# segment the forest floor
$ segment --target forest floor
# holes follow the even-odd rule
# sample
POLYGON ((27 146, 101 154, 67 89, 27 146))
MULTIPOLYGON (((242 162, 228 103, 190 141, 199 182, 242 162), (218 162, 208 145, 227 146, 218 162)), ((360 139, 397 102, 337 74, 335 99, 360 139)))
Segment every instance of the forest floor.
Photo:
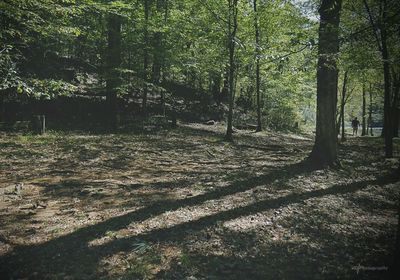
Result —
MULTIPOLYGON (((329 278, 382 279, 393 257, 397 220, 396 212, 400 195, 399 183, 389 175, 399 161, 383 159, 383 139, 370 137, 350 137, 340 148, 341 167, 337 169, 311 170, 300 163, 310 152, 313 142, 311 136, 268 132, 256 133, 237 131, 234 143, 222 142, 224 127, 217 125, 182 124, 176 129, 137 134, 100 134, 52 132, 44 136, 0 133, 0 274, 11 279, 323 279, 329 278)), ((396 152, 400 145, 396 138, 396 152)))

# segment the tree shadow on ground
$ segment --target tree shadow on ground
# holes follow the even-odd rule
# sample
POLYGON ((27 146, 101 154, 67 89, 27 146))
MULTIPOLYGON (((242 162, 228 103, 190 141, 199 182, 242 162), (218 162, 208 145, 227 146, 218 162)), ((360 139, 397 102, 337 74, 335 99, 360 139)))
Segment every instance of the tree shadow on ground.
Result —
MULTIPOLYGON (((383 185, 392 182, 391 178, 383 177, 372 181, 369 177, 362 181, 320 189, 304 193, 295 193, 293 187, 285 183, 300 175, 308 177, 310 169, 301 164, 278 166, 273 161, 274 167, 262 168, 246 165, 233 168, 225 165, 215 168, 212 162, 208 168, 183 168, 171 173, 175 177, 188 175, 189 180, 157 182, 149 184, 118 185, 120 193, 115 196, 125 195, 126 206, 132 209, 130 203, 137 199, 150 202, 143 203, 135 210, 77 230, 73 232, 35 245, 18 246, 0 259, 0 275, 16 278, 24 276, 37 279, 62 277, 71 275, 76 278, 90 278, 97 279, 102 275, 100 271, 102 260, 115 254, 131 251, 138 240, 156 244, 176 243, 179 248, 185 246, 184 240, 190 239, 192 235, 207 228, 212 228, 222 222, 301 202, 310 198, 346 194, 359 190, 371 184, 383 185), (168 227, 155 229, 139 234, 131 234, 122 238, 113 238, 107 243, 94 246, 90 245, 91 241, 101 238, 111 232, 127 228, 133 223, 148 220, 168 212, 187 207, 194 207, 213 200, 224 199, 230 200, 228 196, 245 192, 266 184, 273 185, 273 191, 287 191, 284 197, 263 199, 254 203, 218 212, 214 214, 168 227), (205 174, 222 178, 228 184, 206 192, 181 199, 160 196, 159 191, 154 198, 146 196, 129 197, 128 192, 144 188, 158 189, 167 185, 176 186, 188 185, 192 187, 195 179, 204 180, 198 174, 205 174), (254 175, 256 171, 263 175, 259 176, 254 175)), ((173 138, 163 141, 169 137, 165 131, 149 137, 143 137, 139 140, 121 135, 106 137, 110 142, 96 144, 95 148, 113 155, 116 152, 125 154, 125 150, 121 151, 121 145, 130 150, 136 142, 145 141, 146 149, 156 154, 152 159, 159 157, 157 153, 164 152, 167 159, 170 151, 178 153, 177 159, 185 165, 189 162, 196 161, 194 149, 203 149, 203 144, 214 143, 226 145, 219 140, 223 135, 218 132, 200 130, 189 128, 183 128, 186 138, 174 133, 173 138), (192 143, 189 137, 194 135, 200 136, 192 143), (186 158, 181 153, 186 152, 186 158)), ((311 267, 313 260, 304 260, 314 255, 290 255, 291 247, 285 244, 274 247, 269 256, 260 256, 259 260, 225 256, 214 256, 215 262, 229 263, 234 260, 247 263, 249 267, 270 261, 271 267, 261 268, 261 273, 248 274, 257 277, 273 278, 280 275, 291 277, 291 266, 297 272, 301 270, 301 266, 296 267, 296 263, 301 263, 302 257, 311 274, 315 272, 311 267), (275 274, 274 269, 279 270, 284 274, 275 274)), ((260 154, 251 155, 269 160, 268 156, 286 156, 283 165, 300 159, 293 149, 296 145, 288 145, 284 152, 276 150, 279 146, 279 139, 259 145, 263 139, 254 145, 255 137, 246 135, 234 143, 226 144, 232 154, 228 156, 216 154, 224 161, 235 160, 245 160, 249 150, 259 150, 260 154)), ((46 195, 55 199, 62 197, 68 198, 77 195, 87 197, 90 193, 81 193, 83 187, 91 186, 97 189, 109 186, 107 182, 92 182, 93 177, 80 176, 79 180, 73 181, 66 192, 57 185, 44 184, 46 195)), ((65 152, 73 150, 78 161, 90 160, 96 155, 96 151, 86 151, 84 145, 88 139, 80 139, 75 143, 70 143, 65 152)), ((344 157, 354 149, 360 153, 369 156, 368 146, 359 147, 354 143, 348 141, 342 152, 344 157)), ((114 172, 115 166, 120 168, 121 156, 109 160, 107 168, 97 168, 105 172, 114 172)), ((357 168, 365 165, 365 161, 360 160, 360 156, 356 155, 350 167, 357 168)), ((65 167, 65 162, 62 158, 55 163, 61 171, 65 167)), ((103 202, 113 196, 100 197, 95 195, 91 199, 103 202)), ((226 238, 241 238, 246 239, 245 235, 227 235, 226 238)), ((302 232, 310 238, 315 238, 318 233, 302 232)), ((203 267, 205 272, 211 271, 213 262, 203 267)), ((148 175, 157 178, 157 171, 149 170, 148 175)), ((247 276, 239 271, 230 269, 234 275, 247 276)), ((80 172, 87 167, 77 166, 75 172, 80 172)), ((216 180, 206 178, 207 182, 214 184, 216 180)), ((101 139, 93 138, 88 140, 94 143, 101 139)), ((54 169, 54 162, 45 170, 54 169)), ((228 274, 224 272, 220 276, 227 279, 228 274)), ((201 260, 205 255, 197 254, 201 260)), ((112 179, 119 177, 113 173, 112 179)), ((174 275, 173 271, 164 275, 174 275)), ((314 249, 307 245, 309 251, 314 249)), ((311 144, 308 140, 303 143, 311 144)), ((38 177, 37 173, 31 175, 38 177)))
POLYGON ((173 211, 183 207, 191 206, 199 204, 209 200, 216 199, 251 189, 261 184, 265 184, 278 178, 290 176, 304 172, 304 168, 299 163, 286 168, 272 171, 264 176, 239 181, 229 186, 199 195, 179 200, 165 200, 157 202, 133 212, 104 221, 94 225, 79 229, 74 232, 38 245, 24 246, 16 247, 13 252, 3 257, 1 267, 6 276, 19 271, 25 271, 22 275, 26 275, 41 267, 45 272, 47 268, 53 272, 62 271, 68 271, 69 274, 78 267, 90 275, 94 270, 100 257, 109 250, 105 250, 100 254, 94 250, 88 248, 88 242, 99 237, 103 236, 106 232, 118 230, 126 227, 131 223, 145 220, 169 211, 173 211), (52 258, 52 267, 46 268, 46 258, 52 258), (75 265, 78 258, 81 264, 85 264, 83 267, 75 265), (61 253, 62 257, 56 257, 60 255, 61 253))
POLYGON ((99 263, 104 257, 112 255, 118 252, 126 252, 132 249, 135 240, 143 240, 147 242, 180 242, 194 232, 213 226, 218 223, 253 214, 271 209, 275 209, 295 203, 299 203, 311 198, 350 193, 363 188, 371 184, 381 185, 393 182, 392 178, 380 178, 376 180, 368 180, 346 185, 336 185, 325 189, 321 189, 303 193, 294 193, 281 197, 259 201, 248 205, 238 207, 165 228, 160 228, 144 233, 113 240, 107 243, 96 246, 89 246, 89 242, 103 236, 106 232, 123 229, 133 222, 143 221, 155 216, 184 207, 197 205, 206 201, 221 198, 233 194, 249 190, 261 184, 268 184, 277 178, 290 177, 308 172, 302 164, 295 164, 281 169, 275 170, 263 176, 239 181, 227 187, 195 196, 179 200, 167 200, 161 201, 124 215, 112 218, 94 225, 79 229, 71 233, 40 244, 16 247, 13 251, 1 258, 1 274, 11 277, 19 277, 36 275, 38 279, 42 279, 45 275, 56 275, 62 272, 66 275, 74 275, 80 278, 99 278, 99 263), (47 264, 49 259, 51 259, 51 268, 47 264))
MULTIPOLYGON (((210 252, 201 254, 197 253, 184 253, 185 259, 179 258, 173 261, 169 268, 161 271, 156 275, 155 279, 187 279, 191 277, 198 279, 296 279, 386 279, 388 276, 385 264, 391 263, 389 257, 379 253, 363 257, 365 267, 382 267, 382 270, 357 270, 359 264, 355 264, 353 260, 354 248, 347 248, 337 247, 338 243, 331 244, 329 239, 315 247, 303 242, 278 242, 258 247, 256 252, 249 253, 250 249, 243 250, 243 244, 249 244, 254 252, 254 244, 260 244, 257 236, 251 233, 233 232, 224 232, 225 247, 231 245, 233 240, 240 240, 241 246, 230 246, 232 254, 228 255, 220 255, 210 252)), ((376 236, 367 242, 377 242, 382 236, 376 236)), ((366 246, 363 250, 357 249, 359 254, 365 253, 370 247, 366 246)))

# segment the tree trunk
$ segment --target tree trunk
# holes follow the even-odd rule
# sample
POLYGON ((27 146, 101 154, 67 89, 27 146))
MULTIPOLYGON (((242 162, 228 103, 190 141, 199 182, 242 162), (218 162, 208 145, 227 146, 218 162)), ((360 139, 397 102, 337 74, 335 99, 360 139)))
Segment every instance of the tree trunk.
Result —
MULTIPOLYGON (((152 79, 154 84, 159 84, 161 76, 162 53, 163 43, 163 39, 164 39, 161 32, 157 32, 154 34, 153 43, 154 48, 153 53, 153 58, 154 58, 152 70, 152 79)), ((165 0, 157 0, 156 5, 157 13, 162 13, 163 9, 163 5, 165 5, 165 0)))
POLYGON ((393 109, 393 137, 399 137, 399 133, 400 119, 400 109, 395 107, 393 109))
POLYGON ((362 91, 362 136, 363 136, 367 135, 366 128, 366 95, 365 84, 363 84, 362 91))
MULTIPOLYGON (((341 131, 342 124, 341 126, 342 122, 342 115, 339 113, 340 114, 335 114, 339 116, 337 118, 336 129, 336 133, 339 137, 339 134, 341 134, 340 130, 341 131)), ((340 110, 338 110, 339 111, 340 113, 340 110)), ((339 139, 338 140, 339 142, 339 139)))
POLYGON ((107 76, 106 83, 106 88, 107 94, 106 98, 107 104, 109 111, 108 123, 111 130, 115 130, 118 126, 117 109, 117 87, 119 86, 120 82, 119 74, 117 69, 120 67, 121 61, 121 17, 118 15, 110 13, 107 18, 108 34, 107 76))
POLYGON ((346 70, 344 74, 343 86, 342 90, 342 94, 340 110, 341 122, 341 140, 342 142, 346 140, 345 133, 345 126, 344 115, 345 111, 346 95, 347 87, 348 75, 348 71, 346 70))
MULTIPOLYGON (((371 118, 370 113, 370 105, 368 105, 368 115, 366 129, 366 135, 369 135, 370 123, 370 116, 371 118)), ((371 87, 370 88, 371 90, 371 87)))
MULTIPOLYGON (((393 157, 393 131, 392 112, 391 99, 392 95, 391 90, 390 76, 389 53, 387 46, 387 33, 386 29, 385 24, 382 24, 380 35, 381 35, 382 49, 382 55, 384 75, 384 127, 385 149, 385 155, 388 159, 393 157)), ((383 21, 386 22, 387 16, 387 4, 386 0, 383 0, 383 14, 382 12, 383 21)))
MULTIPOLYGON (((394 251, 394 256, 392 260, 393 260, 389 267, 388 276, 390 276, 386 279, 397 279, 400 272, 400 203, 398 203, 397 219, 397 223, 396 240, 394 251)), ((399 180, 400 178, 400 163, 397 169, 397 178, 395 179, 399 180)))
POLYGON ((35 115, 33 118, 32 123, 33 131, 35 134, 44 135, 46 132, 46 126, 45 115, 35 115))
POLYGON ((392 104, 393 112, 393 137, 399 137, 400 116, 400 110, 399 106, 400 98, 400 74, 396 74, 398 75, 393 75, 393 100, 392 104))
POLYGON ((370 98, 369 111, 369 115, 368 120, 370 128, 370 135, 373 136, 374 136, 373 133, 373 128, 372 111, 372 104, 373 106, 372 101, 373 101, 372 98, 372 85, 370 82, 369 100, 370 98))
POLYGON ((221 102, 221 97, 222 95, 220 87, 221 81, 221 76, 217 74, 214 73, 210 75, 211 84, 210 86, 210 90, 217 105, 219 106, 221 102))
POLYGON ((6 110, 5 102, 5 98, 6 90, 0 90, 0 120, 1 122, 5 122, 5 108, 6 110))
MULTIPOLYGON (((394 260, 392 267, 390 268, 390 272, 393 277, 392 279, 397 279, 394 277, 398 277, 398 276, 400 272, 400 205, 399 203, 398 210, 398 216, 397 231, 396 240, 394 260)), ((398 168, 398 174, 400 174, 400 168, 398 168)))
POLYGON ((148 35, 148 31, 149 9, 149 0, 144 0, 144 16, 145 20, 144 25, 144 39, 143 70, 143 80, 144 84, 143 88, 142 107, 143 114, 146 114, 147 110, 148 87, 147 85, 148 79, 148 59, 149 61, 148 48, 149 40, 148 35))
POLYGON ((238 14, 237 4, 238 0, 228 0, 229 10, 229 18, 228 22, 229 40, 228 44, 229 52, 229 109, 227 123, 227 130, 225 138, 228 142, 233 140, 232 134, 233 134, 232 122, 233 116, 233 112, 235 89, 234 83, 235 69, 234 59, 235 51, 235 40, 237 28, 237 12, 238 14))
MULTIPOLYGON (((155 85, 159 85, 161 82, 161 68, 162 68, 164 53, 163 55, 164 35, 160 32, 156 32, 154 35, 153 45, 154 47, 153 55, 154 59, 152 70, 152 80, 155 85)), ((157 0, 156 5, 157 13, 164 13, 164 24, 166 24, 166 10, 164 6, 168 4, 166 0, 157 0)), ((161 114, 165 114, 165 96, 163 91, 160 91, 160 100, 161 114)))
MULTIPOLYGON (((381 28, 382 46, 382 54, 384 74, 384 128, 385 150, 385 155, 388 159, 393 157, 393 129, 391 115, 392 117, 391 98, 390 71, 389 66, 389 56, 387 46, 387 41, 386 37, 387 37, 385 28, 381 28)), ((386 7, 384 7, 384 13, 386 13, 386 7)))
POLYGON ((255 42, 256 44, 255 49, 256 71, 256 89, 257 111, 257 125, 256 132, 258 132, 262 131, 261 112, 260 90, 260 38, 260 34, 258 21, 257 4, 257 0, 253 0, 254 15, 255 19, 254 25, 255 29, 255 42))
POLYGON ((319 10, 320 16, 319 37, 318 58, 317 81, 317 105, 316 128, 316 137, 314 147, 308 159, 315 164, 325 166, 337 163, 337 139, 335 117, 336 113, 337 99, 338 74, 336 62, 339 49, 339 28, 341 4, 342 0, 322 0, 321 6, 319 10))
MULTIPOLYGON (((161 57, 161 58, 160 77, 161 81, 165 80, 167 71, 164 69, 166 65, 165 60, 166 60, 165 49, 164 36, 161 45, 163 51, 161 57)), ((163 18, 164 22, 164 26, 166 26, 168 22, 168 10, 169 12, 168 0, 163 0, 164 8, 164 16, 163 18)))
POLYGON ((386 0, 382 0, 380 3, 380 8, 382 12, 381 24, 379 24, 379 28, 375 23, 373 17, 368 4, 366 0, 364 0, 364 5, 367 11, 372 28, 373 26, 374 33, 378 47, 379 51, 380 51, 383 65, 384 83, 384 122, 382 134, 383 134, 385 143, 385 156, 389 158, 393 157, 393 129, 391 117, 392 113, 391 102, 391 92, 390 75, 389 54, 387 46, 387 31, 385 26, 387 19, 387 4, 386 0))

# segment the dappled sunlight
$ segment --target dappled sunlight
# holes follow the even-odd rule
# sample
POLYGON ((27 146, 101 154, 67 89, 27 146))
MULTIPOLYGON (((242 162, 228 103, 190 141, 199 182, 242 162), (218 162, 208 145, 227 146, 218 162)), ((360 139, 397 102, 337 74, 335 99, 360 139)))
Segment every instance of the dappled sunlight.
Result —
POLYGON ((400 137, 400 54, 398 50, 400 13, 400 0, 278 0, 274 1, 260 0, 106 0, 0 0, 0 79, 0 278, 26 280, 149 280, 344 279, 384 279, 400 273, 400 137))
MULTIPOLYGON (((222 130, 199 125, 187 125, 180 131, 168 131, 146 135, 89 136, 83 144, 84 136, 52 135, 10 143, 10 138, 0 138, 1 152, 0 164, 4 171, 0 181, 2 198, 1 205, 0 253, 6 262, 17 264, 26 262, 21 273, 30 273, 33 269, 45 266, 43 259, 52 259, 51 271, 60 271, 71 276, 124 278, 180 278, 195 275, 222 277, 241 267, 239 275, 267 275, 281 277, 282 267, 291 266, 284 274, 288 277, 304 269, 330 276, 340 264, 344 275, 352 275, 351 265, 371 261, 374 257, 386 260, 394 232, 396 200, 399 196, 397 186, 384 176, 394 164, 387 161, 376 161, 380 151, 370 150, 366 158, 359 150, 341 169, 312 170, 299 163, 309 151, 311 142, 305 138, 287 138, 268 132, 257 134, 239 133, 234 144, 215 141, 222 130), (32 152, 20 159, 20 148, 32 152), (344 248, 340 253, 333 253, 339 247, 344 248), (30 259, 31 254, 44 258, 30 259), (38 158, 38 168, 32 168, 38 158), (344 261, 349 262, 349 266, 343 266, 344 261)), ((369 150, 369 146, 364 144, 363 149, 369 150)), ((355 145, 349 141, 345 145, 355 145)))

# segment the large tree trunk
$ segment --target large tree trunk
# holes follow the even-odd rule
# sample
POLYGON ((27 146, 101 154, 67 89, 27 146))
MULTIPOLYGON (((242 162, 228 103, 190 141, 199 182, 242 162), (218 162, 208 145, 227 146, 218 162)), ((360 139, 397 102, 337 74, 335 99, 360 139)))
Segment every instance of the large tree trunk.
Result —
POLYGON ((337 137, 335 124, 335 120, 337 101, 338 74, 336 62, 339 49, 339 28, 341 4, 342 0, 322 0, 321 6, 319 10, 320 17, 318 59, 317 80, 317 105, 316 128, 316 137, 314 146, 309 158, 313 163, 324 166, 334 164, 337 160, 337 137))
POLYGON ((367 135, 366 128, 366 95, 365 84, 363 84, 362 91, 362 136, 363 136, 367 135))
POLYGON ((107 71, 106 88, 107 94, 106 99, 109 112, 108 120, 109 128, 113 130, 117 128, 118 124, 117 111, 118 113, 117 104, 117 87, 119 86, 120 82, 119 74, 117 69, 120 67, 121 61, 121 17, 118 15, 110 13, 107 18, 108 36, 108 44, 107 67, 107 71))
POLYGON ((234 61, 235 49, 235 40, 237 28, 237 12, 238 14, 237 4, 238 0, 228 0, 229 10, 229 18, 228 22, 229 38, 228 46, 229 50, 229 108, 227 122, 227 130, 225 138, 228 142, 233 140, 232 134, 233 134, 232 122, 233 118, 233 112, 235 89, 234 81, 235 73, 235 65, 234 61))
POLYGON ((255 44, 256 42, 255 50, 256 72, 256 89, 257 111, 257 125, 256 132, 260 132, 262 130, 261 113, 260 89, 260 38, 260 34, 258 21, 257 4, 257 0, 253 0, 254 15, 255 19, 254 25, 255 29, 255 44))

